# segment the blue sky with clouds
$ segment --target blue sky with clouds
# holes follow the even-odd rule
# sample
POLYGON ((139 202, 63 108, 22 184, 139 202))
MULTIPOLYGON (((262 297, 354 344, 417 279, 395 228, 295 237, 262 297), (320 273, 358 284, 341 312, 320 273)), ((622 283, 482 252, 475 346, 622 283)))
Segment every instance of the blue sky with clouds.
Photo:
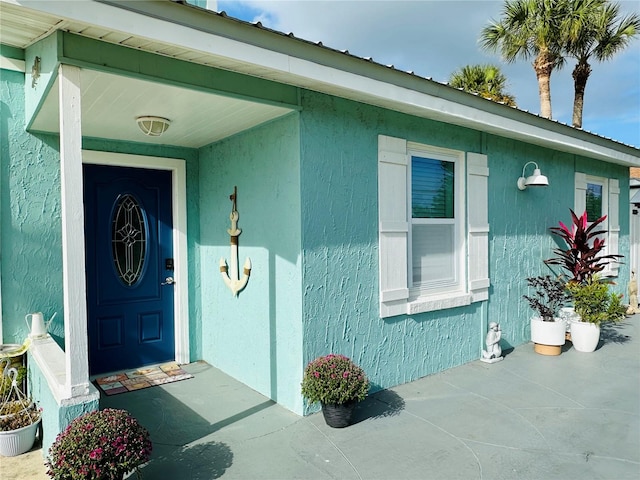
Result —
MULTIPOLYGON (((479 33, 491 19, 499 19, 503 5, 503 1, 469 0, 377 1, 369 0, 335 1, 301 0, 291 1, 248 0, 217 1, 217 11, 224 11, 230 16, 251 22, 260 21, 266 27, 287 33, 293 32, 297 37, 312 41, 321 41, 326 46, 364 57, 371 57, 377 62, 445 82, 453 71, 469 64, 490 63, 499 65, 508 79, 508 92, 515 95, 519 108, 536 114, 540 111, 536 78, 530 61, 520 60, 513 64, 504 64, 498 55, 483 51, 478 44, 479 33)), ((640 148, 640 37, 624 51, 606 63, 592 63, 592 73, 587 85, 583 117, 583 129, 640 148)), ((572 60, 563 69, 552 74, 551 89, 553 119, 571 125, 573 99, 572 60)), ((623 13, 640 12, 640 3, 636 0, 619 1, 623 13)))

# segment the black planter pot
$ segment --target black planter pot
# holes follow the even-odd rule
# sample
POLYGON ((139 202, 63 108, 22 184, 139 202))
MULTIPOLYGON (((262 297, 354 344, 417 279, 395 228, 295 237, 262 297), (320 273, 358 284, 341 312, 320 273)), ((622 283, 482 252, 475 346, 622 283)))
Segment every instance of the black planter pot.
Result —
POLYGON ((327 425, 333 428, 343 428, 349 426, 351 423, 352 414, 357 402, 355 401, 351 401, 341 404, 328 404, 322 403, 322 412, 327 425))

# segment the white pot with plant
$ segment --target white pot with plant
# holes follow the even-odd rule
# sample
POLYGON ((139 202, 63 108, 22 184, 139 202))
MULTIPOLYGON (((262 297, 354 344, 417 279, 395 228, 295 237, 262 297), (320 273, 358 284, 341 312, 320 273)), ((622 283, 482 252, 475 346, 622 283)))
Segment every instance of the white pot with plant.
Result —
MULTIPOLYGON (((17 368, 9 368, 3 375, 3 383, 9 381, 11 386, 0 400, 0 456, 15 456, 29 451, 34 443, 38 426, 41 420, 41 413, 31 399, 25 396, 17 385, 18 373, 17 368)), ((1 364, 0 370, 5 371, 1 364)))
POLYGON ((534 295, 524 295, 530 306, 538 315, 531 317, 531 340, 534 344, 534 352, 544 355, 559 355, 565 342, 566 336, 566 321, 559 317, 559 312, 567 299, 567 293, 565 284, 559 280, 547 275, 527 278, 527 285, 535 289, 534 295))
POLYGON ((588 222, 588 215, 586 211, 579 217, 570 209, 572 220, 571 229, 560 221, 558 227, 551 227, 551 232, 560 238, 566 248, 554 248, 555 257, 544 261, 548 265, 556 265, 562 267, 570 274, 567 286, 572 298, 575 314, 580 317, 581 322, 576 318, 572 319, 570 328, 571 340, 575 349, 582 352, 593 352, 597 346, 600 335, 600 324, 609 321, 615 322, 623 318, 626 310, 621 304, 621 297, 609 291, 610 282, 600 280, 598 276, 610 262, 619 262, 622 256, 617 254, 604 254, 607 230, 598 230, 607 217, 603 216, 592 222, 588 222))
POLYGON ((597 347, 600 337, 601 324, 607 322, 618 322, 625 318, 626 307, 621 304, 621 296, 610 291, 610 282, 600 280, 596 275, 582 283, 570 282, 568 288, 572 296, 575 310, 581 320, 574 320, 571 324, 571 335, 574 348, 581 352, 593 352, 597 347))

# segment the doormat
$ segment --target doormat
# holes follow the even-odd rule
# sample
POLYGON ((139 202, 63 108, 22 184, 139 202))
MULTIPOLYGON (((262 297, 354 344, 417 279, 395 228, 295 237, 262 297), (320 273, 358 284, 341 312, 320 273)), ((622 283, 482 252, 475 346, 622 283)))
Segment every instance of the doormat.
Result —
POLYGON ((105 394, 109 396, 175 382, 191 378, 194 376, 186 372, 176 362, 170 362, 161 365, 113 374, 104 377, 96 378, 95 383, 105 394))

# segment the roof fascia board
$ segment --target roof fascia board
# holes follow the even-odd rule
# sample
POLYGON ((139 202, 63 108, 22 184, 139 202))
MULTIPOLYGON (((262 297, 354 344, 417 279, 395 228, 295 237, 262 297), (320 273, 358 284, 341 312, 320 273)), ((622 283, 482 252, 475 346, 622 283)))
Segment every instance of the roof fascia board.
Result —
POLYGON ((20 60, 2 55, 0 55, 0 69, 25 73, 25 60, 20 60))
POLYGON ((172 39, 172 44, 250 65, 268 72, 281 81, 317 90, 317 84, 325 84, 331 92, 339 92, 347 98, 366 97, 370 103, 388 108, 423 116, 543 146, 623 165, 640 166, 640 155, 638 149, 515 109, 473 96, 450 87, 354 57, 304 41, 291 39, 286 35, 223 17, 215 13, 166 0, 161 2, 140 1, 134 2, 109 1, 91 2, 86 0, 74 2, 31 2, 24 0, 10 0, 16 4, 116 31, 123 31, 160 42, 172 39))
POLYGON ((59 55, 59 62, 117 74, 122 74, 153 81, 161 81, 174 85, 206 92, 217 93, 236 98, 277 106, 297 109, 299 105, 299 93, 296 87, 265 79, 250 76, 231 71, 184 61, 89 38, 66 32, 61 32, 62 40, 59 55))
POLYGON ((13 47, 9 45, 4 44, 0 44, 0 53, 3 57, 15 59, 24 61, 25 57, 24 50, 20 48, 13 47))
MULTIPOLYGON (((611 143, 603 139, 600 145, 588 140, 571 138, 559 131, 563 126, 544 119, 539 119, 544 125, 527 124, 505 115, 481 111, 441 97, 436 97, 419 92, 413 89, 400 87, 390 88, 388 83, 334 69, 327 73, 327 68, 300 59, 292 59, 290 72, 294 75, 301 74, 318 77, 322 75, 349 90, 356 92, 366 92, 370 104, 384 106, 388 101, 409 106, 403 112, 415 115, 422 112, 420 116, 437 119, 444 115, 452 123, 546 147, 622 165, 640 166, 638 151, 629 146, 628 152, 619 151, 625 146, 617 145, 618 149, 609 148, 606 144, 611 143), (314 73, 314 69, 323 70, 314 73), (475 113, 476 119, 470 118, 475 113)), ((503 107, 508 111, 512 108, 496 104, 496 107, 503 107)))

